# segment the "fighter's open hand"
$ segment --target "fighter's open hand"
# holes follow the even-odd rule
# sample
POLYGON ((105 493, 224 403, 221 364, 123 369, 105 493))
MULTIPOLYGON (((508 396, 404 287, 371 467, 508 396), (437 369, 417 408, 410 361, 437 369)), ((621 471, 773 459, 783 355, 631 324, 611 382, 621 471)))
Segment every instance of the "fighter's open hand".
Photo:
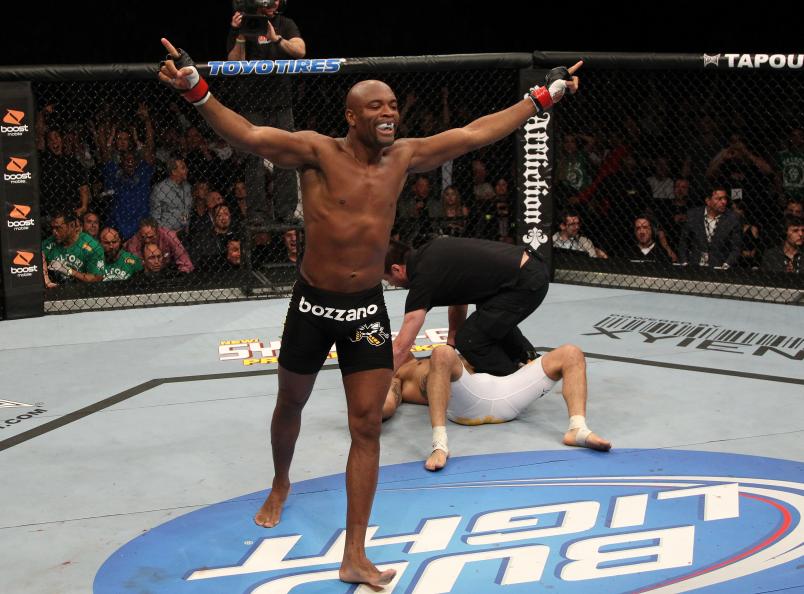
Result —
POLYGON ((194 72, 197 77, 197 71, 192 66, 186 66, 182 68, 177 68, 176 61, 181 57, 181 52, 174 47, 165 37, 160 40, 168 53, 167 59, 160 64, 160 69, 158 75, 161 81, 178 91, 183 92, 188 90, 195 84, 191 79, 194 72))

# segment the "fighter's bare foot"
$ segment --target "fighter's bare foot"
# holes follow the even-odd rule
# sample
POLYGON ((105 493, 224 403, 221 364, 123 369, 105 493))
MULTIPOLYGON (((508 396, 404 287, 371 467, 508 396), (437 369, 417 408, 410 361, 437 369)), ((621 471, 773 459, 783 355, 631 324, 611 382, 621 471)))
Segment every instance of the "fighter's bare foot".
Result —
POLYGON ((579 429, 571 429, 565 433, 563 440, 563 444, 570 446, 586 447, 592 449, 600 451, 609 451, 612 446, 610 442, 602 438, 593 432, 588 434, 585 439, 577 440, 579 429))
POLYGON ((393 580, 396 575, 396 570, 390 569, 381 572, 367 560, 365 562, 355 565, 350 565, 345 562, 341 565, 339 572, 339 577, 341 581, 349 583, 365 584, 377 593, 382 590, 393 580))
POLYGON ((430 471, 436 471, 445 467, 449 454, 443 450, 435 448, 425 462, 425 468, 430 471))
POLYGON ((254 517, 254 522, 259 526, 267 528, 275 527, 280 521, 284 503, 290 491, 290 485, 280 485, 274 484, 270 493, 263 504, 261 508, 254 517))

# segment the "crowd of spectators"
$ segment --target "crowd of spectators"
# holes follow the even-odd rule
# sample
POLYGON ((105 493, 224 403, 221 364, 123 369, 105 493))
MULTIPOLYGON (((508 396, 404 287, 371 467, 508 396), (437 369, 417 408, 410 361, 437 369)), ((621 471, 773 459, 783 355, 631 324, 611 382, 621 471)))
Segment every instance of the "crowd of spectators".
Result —
POLYGON ((770 272, 801 272, 801 233, 804 190, 804 129, 792 125, 780 146, 746 140, 755 136, 736 131, 723 135, 713 118, 701 117, 694 135, 673 144, 642 132, 643 124, 628 116, 616 133, 560 133, 553 181, 556 212, 553 246, 563 252, 584 253, 590 257, 725 269, 759 270, 770 272))
MULTIPOLYGON (((300 228, 299 204, 282 193, 275 197, 276 179, 285 174, 266 161, 253 159, 231 148, 213 133, 195 113, 174 102, 164 103, 153 98, 132 101, 132 110, 105 103, 81 119, 55 101, 46 101, 37 114, 36 135, 42 172, 41 211, 46 222, 57 212, 75 213, 84 232, 99 241, 102 230, 116 233, 129 258, 143 263, 130 274, 111 273, 104 280, 124 280, 158 271, 162 278, 177 278, 235 268, 247 239, 251 268, 296 263, 298 247, 290 248, 286 230, 300 228), (162 265, 148 267, 146 252, 162 265), (229 245, 236 240, 238 250, 229 245)), ((513 243, 515 222, 513 198, 514 161, 512 141, 501 148, 486 149, 419 176, 411 176, 399 199, 396 234, 418 245, 436 235, 479 237, 513 243)), ((467 122, 476 116, 463 106, 450 110, 450 92, 445 85, 431 96, 409 92, 401 103, 401 135, 430 135, 467 122)), ((231 101, 243 103, 248 99, 242 87, 229 91, 231 101)), ((303 95, 309 85, 301 80, 296 91, 303 95)), ((314 117, 307 117, 307 127, 319 126, 314 117)), ((331 120, 343 118, 333 112, 331 120)), ((259 114, 249 113, 256 122, 259 114)))
MULTIPOLYGON (((194 124, 175 104, 156 123, 146 102, 140 102, 129 120, 114 115, 110 109, 103 108, 81 124, 59 112, 58 102, 49 102, 37 113, 36 138, 41 167, 40 212, 51 235, 43 240, 48 288, 66 284, 158 278, 167 280, 241 269, 240 252, 249 224, 247 214, 246 159, 203 127, 194 124), (99 256, 91 265, 87 259, 89 253, 99 256)), ((262 260, 252 260, 252 264, 288 262, 284 250, 284 232, 278 219, 261 243, 270 249, 257 250, 262 260)), ((267 175, 266 184, 269 200, 273 177, 267 175)), ((288 227, 296 221, 282 221, 288 227)))
MULTIPOLYGON (((146 95, 130 100, 130 108, 100 101, 92 112, 66 112, 59 101, 45 100, 37 113, 36 137, 41 169, 40 201, 42 216, 52 233, 43 244, 50 285, 76 282, 121 281, 150 276, 174 280, 241 269, 296 264, 302 242, 298 200, 281 192, 273 209, 275 178, 285 174, 266 161, 251 159, 221 141, 191 109, 172 100, 146 95), (101 255, 100 270, 84 262, 89 252, 101 255), (81 248, 79 253, 66 254, 75 243, 81 248)), ((563 121, 553 145, 554 248, 599 259, 750 270, 801 271, 801 206, 804 198, 804 130, 792 125, 779 146, 767 143, 748 126, 727 128, 711 116, 694 119, 692 131, 671 140, 649 132, 650 118, 624 117, 618 126, 577 131, 585 122, 563 121)), ((411 176, 400 193, 393 237, 417 246, 436 236, 474 237, 516 243, 517 186, 515 143, 510 139, 447 163, 436 170, 411 176)), ((479 115, 446 84, 426 91, 400 93, 400 137, 429 135, 464 124, 479 115)), ((341 106, 323 101, 321 86, 302 78, 292 87, 302 127, 340 136, 341 106)), ((264 104, 248 116, 256 121, 280 121, 293 128, 293 122, 264 104)), ((238 86, 229 98, 244 101, 244 90, 238 86)), ((296 174, 289 186, 297 197, 296 174)))
MULTIPOLYGON (((626 116, 614 132, 563 132, 568 126, 559 127, 553 173, 554 220, 553 245, 559 252, 582 254, 594 258, 653 264, 776 272, 801 271, 802 247, 799 231, 804 193, 804 129, 793 124, 785 134, 762 135, 736 116, 730 132, 712 116, 691 116, 686 136, 658 134, 660 114, 655 119, 626 116), (769 144, 767 138, 779 138, 783 141, 769 144)), ((488 150, 448 164, 436 171, 411 178, 400 196, 394 237, 416 246, 437 235, 471 236, 514 243, 516 202, 513 159, 509 153, 488 150)), ((447 89, 442 90, 441 101, 434 99, 418 112, 420 100, 410 93, 401 104, 401 112, 410 118, 404 128, 413 134, 432 133, 460 124, 451 114, 447 89)))
MULTIPOLYGON (((75 92, 43 94, 35 122, 37 148, 41 166, 40 213, 52 235, 43 240, 46 286, 83 282, 146 280, 172 280, 205 274, 209 276, 242 269, 242 243, 251 242, 251 266, 278 262, 293 265, 296 260, 295 239, 291 255, 286 229, 299 227, 299 192, 296 172, 276 169, 271 162, 237 152, 210 129, 192 110, 170 97, 163 88, 146 91, 141 84, 133 97, 118 85, 111 94, 90 85, 75 92)), ((228 60, 304 58, 307 49, 295 21, 281 13, 281 2, 260 9, 261 16, 248 26, 241 12, 232 14, 229 34, 222 47, 228 60)), ((291 105, 293 84, 288 77, 260 80, 233 80, 222 91, 227 103, 254 123, 295 130, 291 105)))

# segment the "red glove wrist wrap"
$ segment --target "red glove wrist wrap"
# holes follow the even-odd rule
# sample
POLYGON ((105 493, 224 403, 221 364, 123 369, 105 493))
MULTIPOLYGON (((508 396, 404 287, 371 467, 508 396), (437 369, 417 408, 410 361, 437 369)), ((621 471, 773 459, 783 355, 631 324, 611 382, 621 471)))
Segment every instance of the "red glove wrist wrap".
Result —
POLYGON ((191 89, 181 95, 190 103, 195 104, 203 100, 209 92, 208 85, 204 78, 199 76, 199 82, 191 89))
POLYGON ((535 87, 530 90, 530 97, 545 111, 551 108, 554 104, 549 91, 544 85, 539 87, 535 87))

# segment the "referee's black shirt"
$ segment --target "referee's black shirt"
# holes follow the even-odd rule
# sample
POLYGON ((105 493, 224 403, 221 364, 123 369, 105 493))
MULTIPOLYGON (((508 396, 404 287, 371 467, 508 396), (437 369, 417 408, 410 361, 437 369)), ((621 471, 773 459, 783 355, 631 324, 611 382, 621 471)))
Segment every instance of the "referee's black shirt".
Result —
POLYGON ((478 239, 442 237, 434 239, 409 254, 406 263, 409 293, 406 300, 405 312, 441 306, 481 303, 501 290, 516 284, 524 247, 505 243, 478 239))

